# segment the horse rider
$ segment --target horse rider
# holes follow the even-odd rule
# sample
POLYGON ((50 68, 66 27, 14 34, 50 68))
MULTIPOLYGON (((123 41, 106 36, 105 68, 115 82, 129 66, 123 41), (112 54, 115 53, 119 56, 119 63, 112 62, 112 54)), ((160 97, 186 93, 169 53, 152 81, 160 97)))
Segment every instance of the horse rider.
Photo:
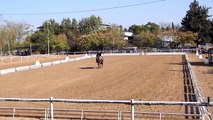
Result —
POLYGON ((98 60, 99 58, 102 54, 101 50, 100 52, 99 50, 96 55, 96 63, 98 63, 98 60))

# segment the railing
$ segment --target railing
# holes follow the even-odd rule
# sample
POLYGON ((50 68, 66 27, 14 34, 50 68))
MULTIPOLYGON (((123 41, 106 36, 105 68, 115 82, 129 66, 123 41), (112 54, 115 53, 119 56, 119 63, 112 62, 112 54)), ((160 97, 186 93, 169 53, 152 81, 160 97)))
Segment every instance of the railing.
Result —
MULTIPOLYGON (((48 118, 48 114, 50 111, 50 116, 51 120, 53 120, 55 112, 57 113, 60 110, 58 109, 54 109, 54 103, 62 102, 67 103, 75 103, 100 104, 125 104, 130 106, 131 111, 130 112, 129 111, 131 120, 134 120, 136 115, 140 113, 136 112, 135 111, 135 107, 139 105, 173 105, 182 106, 186 105, 193 106, 212 106, 213 104, 213 102, 188 102, 170 101, 144 101, 126 100, 97 100, 79 99, 55 99, 52 97, 49 99, 41 99, 23 98, 0 98, 0 101, 4 101, 23 102, 49 102, 50 104, 50 108, 49 110, 42 108, 37 108, 37 110, 43 110, 45 114, 44 117, 44 118, 48 118)), ((187 114, 169 113, 145 113, 148 114, 158 114, 160 117, 160 120, 162 115, 170 114, 173 115, 179 115, 189 116, 189 114, 187 115, 187 114)), ((123 114, 126 112, 117 112, 118 118, 118 120, 122 119, 121 118, 121 113, 123 114)), ((86 111, 81 110, 81 119, 83 119, 82 116, 83 116, 82 114, 86 111)), ((195 116, 200 117, 200 115, 192 114, 191 115, 195 116)), ((13 112, 14 113, 16 112, 14 111, 16 110, 14 107, 13 112)), ((61 109, 61 111, 66 111, 65 109, 61 109)), ((14 116, 15 114, 12 115, 14 116)), ((29 107, 28 109, 30 109, 29 107)), ((143 114, 145 114, 144 112, 143 114)))
MULTIPOLYGON (((198 101, 199 102, 206 102, 206 101, 203 95, 201 88, 198 83, 198 79, 197 81, 195 74, 189 61, 188 55, 186 53, 185 55, 186 61, 190 75, 190 77, 191 77, 194 88, 195 94, 198 101)), ((210 113, 206 107, 207 106, 200 106, 199 109, 202 115, 203 119, 206 118, 209 120, 212 120, 211 115, 210 113)))
MULTIPOLYGON (((61 55, 80 55, 84 54, 83 55, 87 53, 88 54, 95 54, 99 51, 93 51, 89 50, 89 51, 70 52, 63 52, 55 53, 55 55, 48 56, 47 54, 39 55, 22 56, 0 56, 0 65, 2 64, 15 62, 19 61, 21 62, 25 61, 36 60, 43 57, 54 57, 56 58, 61 55)), ((151 49, 139 49, 136 51, 131 51, 132 54, 132 52, 137 53, 141 53, 143 51, 144 53, 155 52, 159 53, 162 52, 170 53, 179 52, 185 53, 190 52, 195 52, 195 49, 157 49, 151 48, 153 49, 149 48, 151 49)), ((114 50, 112 51, 108 50, 104 50, 103 53, 125 53, 129 52, 126 50, 122 50, 123 49, 119 50, 114 50)))
MULTIPOLYGON (((35 60, 40 59, 48 56, 46 55, 32 55, 30 56, 0 56, 0 65, 3 64, 17 62, 22 62, 35 60)), ((55 58, 58 56, 54 56, 55 58)))
MULTIPOLYGON (((107 110, 89 110, 69 109, 61 109, 55 108, 54 111, 54 118, 56 118, 63 119, 61 118, 68 119, 82 119, 80 120, 87 119, 108 119, 119 120, 130 119, 131 117, 131 111, 127 111, 107 110)), ((49 118, 50 110, 49 108, 33 108, 15 107, 0 107, 0 116, 5 116, 14 118, 17 117, 37 118, 43 118, 46 120, 49 118)), ((135 110, 135 119, 146 118, 150 119, 153 118, 158 119, 160 120, 170 116, 175 116, 178 118, 192 117, 192 116, 196 118, 201 118, 201 115, 197 114, 191 114, 179 113, 175 113, 155 112, 136 112, 135 110)))
MULTIPOLYGON (((135 106, 138 105, 184 105, 197 106, 199 107, 200 115, 198 115, 192 114, 193 116, 197 116, 202 119, 208 118, 206 119, 211 120, 212 120, 211 115, 206 107, 207 106, 212 106, 213 104, 213 102, 210 102, 210 100, 206 101, 203 96, 202 92, 199 85, 194 72, 193 73, 192 67, 190 64, 187 54, 185 54, 185 55, 187 66, 189 70, 190 76, 192 80, 195 93, 198 102, 190 102, 166 101, 144 101, 126 100, 121 101, 113 100, 95 100, 69 99, 53 99, 52 97, 49 99, 41 99, 15 98, 0 98, 0 101, 8 101, 27 102, 50 102, 51 107, 47 110, 46 108, 45 110, 45 114, 44 116, 48 118, 48 113, 52 114, 50 116, 52 120, 53 120, 54 116, 54 112, 58 111, 56 110, 58 109, 53 109, 53 103, 56 102, 75 103, 90 103, 97 104, 101 103, 114 104, 126 104, 131 106, 131 119, 134 120, 136 114, 135 110, 135 106)), ((173 114, 175 115, 177 113, 154 113, 159 115, 161 120, 161 116, 167 114, 173 114)), ((122 119, 121 118, 121 113, 125 113, 123 112, 118 112, 118 120, 122 119)), ((81 110, 81 116, 83 116, 84 110, 81 110)), ((190 114, 180 114, 185 116, 190 115, 190 114)), ((61 111, 67 111, 62 109, 61 111)))

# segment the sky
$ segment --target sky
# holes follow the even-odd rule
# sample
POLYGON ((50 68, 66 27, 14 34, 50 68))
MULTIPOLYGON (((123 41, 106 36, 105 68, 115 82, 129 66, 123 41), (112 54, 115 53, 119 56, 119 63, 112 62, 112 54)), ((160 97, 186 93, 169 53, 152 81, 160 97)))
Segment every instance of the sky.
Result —
MULTIPOLYGON (((164 24, 164 23, 168 24, 173 22, 175 24, 180 24, 182 19, 186 16, 186 11, 189 10, 189 5, 194 0, 0 0, 0 24, 4 23, 5 20, 10 21, 25 23, 32 25, 34 29, 42 25, 43 22, 50 19, 55 19, 60 24, 63 18, 70 18, 70 19, 74 18, 78 20, 78 21, 84 18, 91 16, 91 15, 100 16, 105 24, 114 24, 121 25, 125 28, 127 28, 134 24, 139 25, 144 25, 148 22, 153 22, 157 24, 164 24), (104 9, 106 8, 114 8, 112 9, 104 9), (125 6, 127 7, 120 7, 125 6)), ((201 6, 212 7, 209 10, 209 15, 213 15, 213 0, 198 0, 201 6)))

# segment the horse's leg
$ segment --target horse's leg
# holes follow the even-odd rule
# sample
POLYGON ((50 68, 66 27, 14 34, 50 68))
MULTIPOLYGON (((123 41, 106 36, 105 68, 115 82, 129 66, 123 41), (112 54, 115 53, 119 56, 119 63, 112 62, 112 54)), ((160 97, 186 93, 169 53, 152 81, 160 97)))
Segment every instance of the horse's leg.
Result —
POLYGON ((103 68, 103 62, 101 60, 100 66, 101 64, 101 68, 103 68))
POLYGON ((100 68, 100 63, 98 61, 97 65, 98 63, 98 68, 100 68))

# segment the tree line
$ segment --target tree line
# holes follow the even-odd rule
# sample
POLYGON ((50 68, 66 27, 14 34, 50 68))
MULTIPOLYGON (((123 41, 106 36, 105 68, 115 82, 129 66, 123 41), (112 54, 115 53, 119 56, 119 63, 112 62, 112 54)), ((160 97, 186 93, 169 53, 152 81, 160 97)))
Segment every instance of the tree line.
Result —
POLYGON ((135 46, 141 48, 145 47, 164 48, 164 47, 171 48, 177 48, 196 47, 198 44, 213 43, 213 19, 209 19, 212 17, 208 13, 210 8, 202 6, 200 6, 198 1, 194 0, 189 6, 189 10, 186 12, 186 16, 182 20, 181 25, 167 24, 158 24, 150 22, 144 25, 132 25, 128 28, 124 28, 119 25, 111 25, 103 24, 103 20, 98 16, 91 15, 90 17, 84 18, 78 21, 74 17, 73 19, 65 18, 59 23, 52 19, 44 21, 42 25, 35 31, 31 32, 31 26, 25 23, 19 23, 7 21, 0 26, 0 51, 3 54, 11 54, 11 52, 20 48, 31 48, 32 52, 37 53, 47 53, 47 47, 49 43, 49 49, 51 53, 59 52, 64 51, 75 51, 100 50, 106 50, 121 49, 128 46, 135 46), (124 32, 133 32, 134 36, 129 40, 124 40, 124 32))

